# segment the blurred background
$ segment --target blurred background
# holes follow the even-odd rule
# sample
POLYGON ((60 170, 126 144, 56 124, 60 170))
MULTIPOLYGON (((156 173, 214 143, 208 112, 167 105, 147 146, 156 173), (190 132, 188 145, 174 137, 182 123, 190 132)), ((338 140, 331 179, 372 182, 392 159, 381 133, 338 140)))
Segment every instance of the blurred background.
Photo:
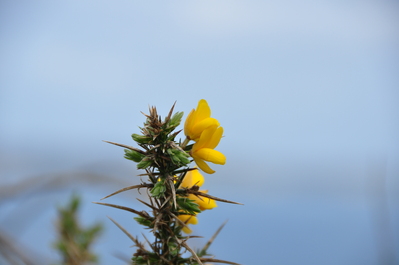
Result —
MULTIPOLYGON (((5 1, 0 2, 0 230, 1 264, 8 264, 5 259, 11 245, 31 262, 12 264, 54 264, 60 258, 51 246, 56 236, 56 207, 65 204, 73 191, 83 198, 81 221, 88 225, 101 220, 105 226, 105 232, 94 246, 102 264, 126 264, 122 259, 129 259, 134 251, 132 243, 106 216, 112 217, 131 233, 142 238, 143 229, 134 222, 132 214, 92 203, 120 188, 140 183, 134 163, 123 158, 123 149, 101 141, 105 140, 133 145, 130 135, 138 132, 149 106, 155 106, 164 117, 176 100, 176 111, 189 112, 202 97, 207 100, 214 116, 226 130, 218 149, 228 157, 226 166, 213 166, 217 173, 206 177, 204 187, 210 194, 245 204, 241 206, 218 203, 219 208, 200 214, 198 225, 193 227, 194 233, 205 237, 191 241, 193 247, 201 247, 225 220, 229 221, 209 250, 219 258, 245 264, 399 264, 399 160, 398 19, 399 3, 393 0, 301 1, 125 1, 5 1)), ((135 200, 137 192, 126 192, 104 201, 142 210, 143 206, 135 200)))

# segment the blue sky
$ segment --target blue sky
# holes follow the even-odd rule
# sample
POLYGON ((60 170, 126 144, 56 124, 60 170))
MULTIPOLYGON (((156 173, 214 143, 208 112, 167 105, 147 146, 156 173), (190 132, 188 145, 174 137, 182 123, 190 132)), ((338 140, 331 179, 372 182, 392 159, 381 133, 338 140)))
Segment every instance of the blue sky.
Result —
MULTIPOLYGON (((353 205, 353 212, 367 209, 367 186, 376 178, 367 176, 374 164, 382 164, 387 195, 390 201, 398 199, 399 148, 398 61, 398 4, 393 1, 286 1, 172 1, 155 3, 132 1, 75 1, 61 2, 45 1, 25 2, 3 1, 0 5, 0 149, 2 185, 11 185, 39 175, 56 175, 66 172, 92 172, 113 175, 121 178, 134 175, 134 166, 122 158, 122 150, 105 144, 101 140, 132 144, 130 136, 144 120, 140 111, 146 112, 149 105, 155 105, 164 115, 176 100, 176 110, 189 112, 201 98, 206 99, 225 130, 225 136, 218 148, 228 157, 226 166, 216 167, 218 172, 207 178, 207 185, 228 199, 246 201, 241 216, 248 214, 261 202, 265 209, 286 210, 284 214, 290 215, 296 206, 290 201, 302 201, 303 212, 312 211, 313 203, 304 202, 326 201, 325 214, 340 210, 348 212, 342 205, 353 205)), ((70 185, 59 196, 51 195, 52 200, 62 203, 67 198, 68 190, 78 188, 70 185)), ((273 264, 296 264, 276 254, 269 257, 273 264)), ((371 246, 358 245, 360 250, 367 250, 377 263, 377 251, 371 246)), ((91 190, 90 201, 111 192, 91 190)), ((391 223, 397 224, 399 219, 397 209, 391 208, 391 223)), ((305 226, 313 226, 316 215, 303 220, 305 226)), ((357 255, 352 255, 353 263, 343 259, 334 261, 354 265, 357 255)), ((349 220, 363 222, 365 212, 349 220)), ((369 235, 372 229, 363 228, 358 234, 369 235)), ((332 244, 325 247, 326 254, 338 246, 332 244)), ((346 223, 344 219, 330 217, 329 221, 346 223)), ((304 260, 304 264, 316 264, 322 260, 304 260)), ((393 232, 397 251, 398 231, 393 232)), ((262 210, 262 221, 269 213, 262 210)), ((238 262, 244 262, 243 256, 238 256, 238 262)), ((99 212, 97 216, 104 216, 109 213, 99 212)), ((234 215, 228 217, 234 224, 234 215)), ((287 243, 286 248, 296 249, 287 243)))

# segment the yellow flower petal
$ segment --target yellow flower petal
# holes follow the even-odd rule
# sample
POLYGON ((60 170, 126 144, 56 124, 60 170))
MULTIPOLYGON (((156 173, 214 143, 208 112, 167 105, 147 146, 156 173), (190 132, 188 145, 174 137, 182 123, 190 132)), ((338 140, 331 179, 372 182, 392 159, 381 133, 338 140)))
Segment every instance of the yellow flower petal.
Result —
POLYGON ((185 122, 184 127, 184 132, 186 136, 190 135, 191 133, 191 129, 193 126, 194 118, 195 114, 195 110, 193 108, 192 110, 188 115, 185 122))
POLYGON ((198 122, 192 126, 191 131, 190 139, 194 140, 198 140, 198 138, 200 138, 201 133, 206 129, 212 126, 219 126, 219 122, 216 119, 212 118, 206 118, 198 122))
POLYGON ((192 183, 192 179, 191 174, 188 174, 191 172, 187 172, 181 184, 181 187, 186 188, 188 188, 192 186, 191 183, 192 183))
POLYGON ((191 173, 192 178, 192 182, 191 184, 193 185, 202 186, 205 181, 204 177, 203 176, 199 171, 198 169, 190 171, 191 173))
POLYGON ((197 220, 196 216, 190 215, 178 215, 178 217, 180 220, 186 224, 191 224, 196 225, 198 222, 198 218, 197 220))
POLYGON ((208 117, 210 117, 211 113, 211 110, 206 100, 202 99, 198 102, 198 105, 196 111, 197 113, 196 118, 196 122, 200 121, 208 117))
MULTIPOLYGON (((187 225, 189 224, 193 224, 194 225, 198 223, 198 219, 194 216, 190 215, 179 215, 178 218, 180 220, 187 225)), ((189 234, 193 231, 188 227, 186 226, 182 228, 182 231, 186 233, 187 234, 189 234)))
MULTIPOLYGON (((194 201, 199 207, 201 211, 212 209, 216 207, 217 207, 216 201, 212 199, 207 198, 202 196, 198 196, 191 194, 189 195, 189 199, 194 200, 194 201)), ((207 193, 207 190, 200 190, 200 192, 205 193, 207 193)))
POLYGON ((191 234, 192 232, 192 230, 188 227, 186 226, 182 228, 182 231, 187 234, 191 234))
POLYGON ((204 130, 201 135, 197 142, 193 145, 192 152, 196 152, 196 150, 206 147, 207 147, 208 143, 211 142, 212 137, 216 130, 217 130, 217 126, 215 125, 204 130))
POLYGON ((193 153, 193 157, 198 159, 198 158, 206 161, 211 162, 215 164, 219 164, 224 165, 226 161, 226 157, 220 152, 216 150, 208 148, 202 148, 193 153))
POLYGON ((215 173, 215 171, 210 168, 204 160, 198 159, 194 157, 193 157, 195 162, 200 169, 206 173, 211 174, 215 173))
POLYGON ((212 209, 217 207, 216 201, 215 200, 203 197, 200 197, 204 199, 202 201, 197 203, 196 201, 197 205, 198 204, 201 211, 212 209))
POLYGON ((207 142, 206 147, 213 149, 218 145, 222 137, 223 133, 223 127, 218 127, 214 132, 210 140, 207 142))
POLYGON ((200 186, 202 186, 205 180, 201 173, 200 173, 198 169, 196 169, 187 172, 181 184, 181 187, 188 188, 190 188, 195 185, 200 186))
POLYGON ((214 118, 210 118, 211 112, 207 102, 203 99, 198 102, 198 105, 196 109, 191 111, 187 117, 185 123, 184 128, 184 132, 188 139, 196 141, 200 138, 200 136, 205 129, 211 126, 219 126, 219 122, 214 118))

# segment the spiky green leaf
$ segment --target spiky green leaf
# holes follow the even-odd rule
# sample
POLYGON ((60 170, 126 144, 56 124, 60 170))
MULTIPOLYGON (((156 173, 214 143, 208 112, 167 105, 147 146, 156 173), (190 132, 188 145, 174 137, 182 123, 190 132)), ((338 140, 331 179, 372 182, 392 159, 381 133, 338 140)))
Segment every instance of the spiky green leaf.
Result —
POLYGON ((166 186, 164 182, 164 180, 160 180, 160 181, 156 183, 154 187, 152 188, 150 192, 153 197, 158 198, 162 197, 164 194, 166 190, 166 186))
POLYGON ((181 210, 182 210, 186 213, 194 215, 201 212, 198 205, 192 200, 187 197, 177 197, 177 203, 181 210))
POLYGON ((150 160, 150 159, 146 157, 140 161, 137 165, 138 170, 139 169, 143 169, 147 168, 152 165, 152 160, 150 160))
POLYGON ((128 149, 124 149, 125 153, 124 157, 129 160, 131 160, 135 162, 140 162, 145 156, 145 155, 133 150, 128 149))

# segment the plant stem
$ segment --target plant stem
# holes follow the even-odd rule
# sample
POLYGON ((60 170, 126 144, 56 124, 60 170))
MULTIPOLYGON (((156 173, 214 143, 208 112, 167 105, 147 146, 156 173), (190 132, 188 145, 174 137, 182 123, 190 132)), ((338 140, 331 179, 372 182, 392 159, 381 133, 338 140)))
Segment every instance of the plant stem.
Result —
POLYGON ((190 140, 188 137, 186 137, 181 146, 182 150, 183 149, 186 147, 190 140))

